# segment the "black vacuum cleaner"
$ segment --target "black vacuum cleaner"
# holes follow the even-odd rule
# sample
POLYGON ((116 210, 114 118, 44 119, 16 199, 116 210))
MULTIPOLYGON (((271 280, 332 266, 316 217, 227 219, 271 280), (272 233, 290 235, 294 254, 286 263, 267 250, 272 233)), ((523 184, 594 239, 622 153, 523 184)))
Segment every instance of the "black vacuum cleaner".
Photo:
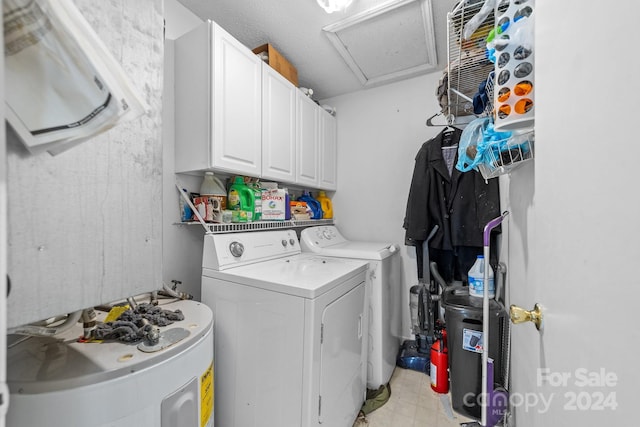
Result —
POLYGON ((400 349, 396 362, 397 366, 430 374, 430 349, 436 338, 436 334, 443 326, 439 319, 439 303, 441 292, 440 287, 445 287, 446 285, 437 271, 437 263, 429 263, 428 243, 438 229, 436 225, 423 243, 422 252, 422 262, 417 262, 423 266, 422 270, 418 269, 418 284, 411 287, 410 292, 410 307, 412 326, 412 330, 415 340, 405 340, 400 349), (431 280, 430 269, 434 274, 435 281, 431 280))

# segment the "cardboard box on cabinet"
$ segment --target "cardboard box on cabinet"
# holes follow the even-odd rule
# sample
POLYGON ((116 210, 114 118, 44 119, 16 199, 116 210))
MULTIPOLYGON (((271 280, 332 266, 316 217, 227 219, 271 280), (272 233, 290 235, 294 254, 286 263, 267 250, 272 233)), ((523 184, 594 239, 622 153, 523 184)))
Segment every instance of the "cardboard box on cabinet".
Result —
POLYGON ((268 57, 267 63, 298 88, 298 80, 297 69, 269 43, 268 43, 252 49, 253 53, 259 54, 265 51, 268 57))

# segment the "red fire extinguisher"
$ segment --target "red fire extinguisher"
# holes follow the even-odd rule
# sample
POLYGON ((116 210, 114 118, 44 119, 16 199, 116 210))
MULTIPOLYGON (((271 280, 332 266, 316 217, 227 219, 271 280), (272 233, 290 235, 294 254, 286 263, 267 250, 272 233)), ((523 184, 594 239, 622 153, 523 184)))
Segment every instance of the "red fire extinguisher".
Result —
POLYGON ((448 393, 449 389, 448 358, 448 353, 445 338, 447 333, 443 331, 442 334, 438 334, 438 338, 431 347, 430 356, 430 366, 431 388, 438 393, 448 393))

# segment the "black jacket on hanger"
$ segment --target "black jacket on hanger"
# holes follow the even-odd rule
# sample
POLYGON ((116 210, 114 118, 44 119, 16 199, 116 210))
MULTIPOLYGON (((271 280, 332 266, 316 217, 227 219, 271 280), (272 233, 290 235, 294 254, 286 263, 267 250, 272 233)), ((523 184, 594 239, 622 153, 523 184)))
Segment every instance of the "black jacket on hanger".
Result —
MULTIPOLYGON (((406 213, 403 226, 406 230, 405 244, 421 247, 435 225, 439 228, 429 243, 430 252, 449 251, 454 256, 459 252, 465 252, 465 247, 471 247, 471 253, 460 268, 466 282, 466 273, 475 259, 474 253, 482 253, 484 228, 487 223, 500 215, 499 187, 497 179, 485 180, 478 171, 462 172, 453 167, 450 175, 442 151, 445 130, 422 145, 415 159, 415 166, 407 203, 406 213)), ((451 136, 453 143, 457 144, 463 131, 456 128, 451 136)), ((439 266, 444 277, 449 266, 439 266)), ((457 160, 457 149, 454 164, 457 160)), ((499 233, 499 227, 494 230, 499 233)))

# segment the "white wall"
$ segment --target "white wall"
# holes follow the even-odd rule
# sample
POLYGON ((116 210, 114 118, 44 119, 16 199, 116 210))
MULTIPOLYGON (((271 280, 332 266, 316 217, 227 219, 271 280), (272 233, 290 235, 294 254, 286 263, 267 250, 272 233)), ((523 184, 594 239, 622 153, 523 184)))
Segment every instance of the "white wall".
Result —
POLYGON ((12 289, 8 299, 8 326, 16 326, 107 302, 159 288, 161 278, 161 154, 162 150, 161 133, 163 29, 161 0, 129 1, 77 1, 78 8, 121 66, 135 88, 149 107, 148 112, 137 119, 118 126, 57 156, 28 154, 17 137, 11 132, 7 133, 8 208, 8 272, 11 278, 12 289))
MULTIPOLYGON (((0 409, 0 427, 5 427, 5 415, 7 404, 5 385, 6 377, 6 288, 7 284, 6 280, 7 266, 7 244, 6 239, 0 239, 0 387, 0 391, 3 395, 3 403, 0 409)), ((5 121, 0 119, 0 236, 7 236, 7 201, 6 146, 5 121)), ((0 97, 4 100, 4 55, 0 60, 0 97)), ((0 104, 0 117, 4 118, 4 104, 0 104)), ((0 31, 0 40, 4 45, 4 31, 0 31)), ((0 29, 3 29, 3 23, 0 23, 0 29)))
POLYGON ((189 10, 183 6, 176 0, 164 0, 165 26, 165 38, 169 40, 174 40, 195 27, 203 21, 189 10))
POLYGON ((174 101, 174 40, 203 21, 174 0, 165 0, 165 61, 164 65, 165 71, 163 109, 163 204, 162 212, 163 220, 163 268, 162 275, 164 283, 170 285, 172 280, 177 280, 183 283, 177 289, 193 295, 196 300, 200 299, 202 252, 204 228, 194 225, 175 225, 180 222, 179 213, 179 194, 175 185, 176 181, 190 191, 198 191, 201 181, 201 177, 180 174, 176 176, 175 172, 174 101))
MULTIPOLYGON (((411 338, 408 304, 410 287, 417 283, 417 269, 414 247, 405 246, 403 223, 410 184, 414 166, 414 159, 421 145, 441 131, 442 127, 427 127, 425 123, 427 118, 440 111, 434 94, 442 72, 437 72, 381 87, 328 99, 321 102, 334 106, 337 110, 338 144, 338 190, 333 197, 335 223, 348 239, 357 240, 391 242, 400 245, 402 257, 402 283, 400 288, 403 313, 402 334, 407 338, 411 338)), ((444 123, 439 116, 434 123, 444 123)))

